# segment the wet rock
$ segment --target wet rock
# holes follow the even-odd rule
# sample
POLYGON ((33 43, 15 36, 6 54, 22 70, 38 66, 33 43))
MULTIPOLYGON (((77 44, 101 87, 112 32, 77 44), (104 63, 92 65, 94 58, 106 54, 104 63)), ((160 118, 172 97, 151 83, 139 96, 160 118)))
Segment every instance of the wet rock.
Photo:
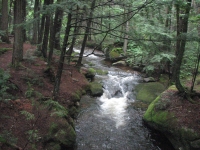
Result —
POLYGON ((90 92, 91 96, 101 96, 103 93, 103 89, 102 84, 101 84, 97 82, 91 82, 90 85, 90 92))
POLYGON ((156 81, 153 77, 149 77, 148 78, 144 78, 142 79, 146 82, 155 82, 156 81))
POLYGON ((95 76, 95 70, 91 68, 87 69, 89 68, 86 68, 83 67, 81 68, 81 72, 89 81, 93 81, 95 76))
POLYGON ((126 62, 121 60, 121 61, 116 62, 111 65, 115 66, 127 66, 126 62))

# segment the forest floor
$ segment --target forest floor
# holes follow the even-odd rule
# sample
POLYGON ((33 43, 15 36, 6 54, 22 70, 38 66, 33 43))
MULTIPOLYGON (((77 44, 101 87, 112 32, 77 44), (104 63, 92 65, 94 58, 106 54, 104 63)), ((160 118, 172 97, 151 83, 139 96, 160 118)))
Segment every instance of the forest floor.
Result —
MULTIPOLYGON (((39 136, 41 137, 47 133, 47 126, 49 125, 50 121, 48 117, 50 114, 44 109, 37 109, 39 108, 35 102, 42 98, 47 99, 51 98, 54 84, 51 80, 49 74, 46 74, 45 71, 47 67, 47 63, 40 57, 33 56, 36 46, 33 46, 28 43, 24 43, 23 47, 24 55, 24 59, 18 68, 14 69, 11 64, 12 60, 12 51, 13 45, 11 44, 0 43, 0 49, 5 48, 10 50, 0 55, 0 69, 2 69, 10 74, 9 83, 15 86, 15 89, 8 90, 9 94, 14 95, 7 101, 3 101, 3 94, 0 100, 0 149, 8 150, 9 149, 21 149, 25 150, 29 149, 38 143, 38 141, 31 142, 32 138, 28 132, 39 130, 40 131, 39 136), (34 115, 38 119, 31 120, 22 113, 26 111, 34 115), (6 138, 6 144, 2 144, 2 137, 6 138)), ((59 103, 68 108, 74 105, 72 98, 73 94, 78 90, 85 88, 88 84, 88 82, 84 76, 84 75, 80 73, 76 67, 67 65, 64 65, 64 68, 61 81, 60 90, 58 98, 59 103)), ((53 65, 56 67, 58 61, 55 56, 53 65)), ((39 147, 37 144, 37 149, 43 149, 41 143, 39 143, 39 147)))
MULTIPOLYGON (((11 64, 12 60, 12 44, 0 43, 0 48, 11 48, 8 51, 0 55, 0 68, 10 73, 9 84, 15 84, 16 89, 12 90, 8 90, 10 94, 14 95, 13 98, 5 103, 5 102, 0 101, 0 149, 4 149, 8 150, 7 146, 2 144, 1 136, 7 137, 7 145, 9 145, 10 149, 29 149, 32 145, 30 137, 27 132, 36 129, 40 129, 40 137, 42 134, 46 134, 47 130, 46 128, 49 124, 50 120, 48 118, 49 113, 42 109, 38 110, 34 105, 34 101, 40 99, 42 94, 44 98, 51 98, 54 84, 48 75, 44 73, 47 67, 47 65, 41 57, 37 57, 33 55, 36 48, 28 43, 24 43, 24 59, 18 69, 14 69, 11 64), (34 122, 30 120, 27 121, 27 117, 22 114, 23 111, 27 111, 34 114, 37 119, 38 120, 34 122)), ((198 96, 194 97, 196 104, 192 104, 187 100, 179 96, 178 97, 178 93, 174 93, 168 98, 173 99, 173 104, 167 109, 179 116, 180 126, 185 126, 195 130, 200 133, 200 99, 198 96)), ((61 81, 60 92, 58 101, 67 108, 75 104, 72 100, 72 96, 76 91, 84 88, 88 83, 84 75, 79 72, 76 67, 70 66, 65 65, 61 81)), ((54 63, 55 69, 57 64, 57 59, 58 58, 54 57, 54 63)), ((38 146, 41 148, 36 147, 39 149, 43 149, 41 144, 38 146)))

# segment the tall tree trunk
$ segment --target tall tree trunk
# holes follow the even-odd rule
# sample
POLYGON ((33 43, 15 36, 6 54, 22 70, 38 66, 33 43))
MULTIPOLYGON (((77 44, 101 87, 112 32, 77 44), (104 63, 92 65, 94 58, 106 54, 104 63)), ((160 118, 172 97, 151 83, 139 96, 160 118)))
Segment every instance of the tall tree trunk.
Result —
POLYGON ((129 35, 128 37, 129 27, 129 21, 127 21, 126 24, 126 29, 125 27, 126 31, 124 39, 123 50, 125 55, 126 55, 128 43, 128 39, 129 35))
POLYGON ((55 34, 55 39, 54 44, 55 42, 54 47, 55 49, 60 50, 61 49, 60 44, 60 33, 62 25, 63 11, 61 8, 57 8, 55 16, 54 24, 55 28, 54 26, 55 34))
POLYGON ((65 59, 66 49, 68 44, 68 40, 71 27, 71 20, 72 16, 70 12, 68 15, 68 20, 65 32, 65 35, 62 48, 60 56, 59 63, 56 76, 55 81, 54 89, 53 93, 53 97, 56 98, 58 96, 60 84, 62 74, 64 61, 65 59))
MULTIPOLYGON (((42 51, 42 42, 44 34, 45 22, 46 16, 47 15, 43 14, 41 19, 41 23, 39 31, 38 44, 41 44, 38 46, 38 50, 41 51, 42 51)), ((44 0, 43 7, 44 11, 45 10, 47 3, 48 0, 44 0)))
MULTIPOLYGON (((26 21, 26 7, 27 3, 26 0, 23 0, 22 7, 23 12, 22 10, 23 23, 24 22, 26 21)), ((24 43, 27 39, 26 30, 25 26, 24 25, 23 28, 23 34, 22 32, 23 36, 22 34, 23 40, 24 43)))
POLYGON ((19 65, 20 61, 22 61, 23 57, 23 38, 22 40, 23 33, 23 29, 22 25, 20 25, 23 21, 23 11, 22 7, 24 2, 24 0, 15 0, 14 3, 14 42, 13 49, 12 60, 12 64, 15 68, 16 67, 19 65))
POLYGON ((86 26, 84 38, 82 44, 81 50, 77 64, 77 66, 80 66, 82 61, 83 54, 85 49, 87 38, 90 30, 90 26, 92 21, 93 13, 96 1, 97 0, 93 0, 91 6, 91 8, 88 21, 87 22, 87 26, 86 26))
POLYGON ((79 32, 80 27, 82 23, 82 21, 79 22, 79 27, 78 24, 78 19, 79 21, 78 17, 79 11, 79 7, 77 6, 76 14, 75 25, 73 33, 74 31, 73 36, 73 38, 70 46, 68 51, 67 52, 68 57, 67 58, 68 64, 70 64, 72 52, 73 52, 73 48, 75 44, 77 35, 79 32))
POLYGON ((8 0, 2 0, 2 16, 1 21, 2 19, 1 24, 1 30, 5 31, 4 32, 4 35, 1 36, 1 40, 4 42, 9 43, 10 41, 9 42, 8 29, 8 0))
POLYGON ((39 7, 40 5, 39 0, 35 0, 34 9, 34 18, 35 20, 33 24, 33 31, 32 44, 37 44, 38 43, 38 39, 39 27, 39 7))
MULTIPOLYGON (((43 38, 42 47, 42 53, 44 58, 47 58, 47 50, 49 38, 49 34, 51 21, 51 16, 50 15, 52 14, 47 14, 46 16, 45 29, 43 38)), ((52 4, 53 2, 53 0, 49 0, 47 4, 48 5, 52 4)))
MULTIPOLYGON (((63 14, 63 9, 61 8, 57 8, 56 11, 54 21, 51 25, 50 34, 50 38, 49 49, 48 64, 50 68, 52 59, 53 51, 53 50, 55 46, 56 40, 56 33, 57 35, 59 31, 60 33, 61 26, 61 21, 59 17, 60 14, 63 14), (56 23, 59 22, 60 22, 60 23, 56 23)), ((59 48, 60 46, 60 40, 59 42, 59 48)), ((60 0, 56 1, 59 2, 60 2, 60 0)), ((52 20, 53 22, 53 17, 52 20)))
MULTIPOLYGON (((188 27, 188 23, 189 15, 191 7, 191 0, 187 0, 187 5, 185 6, 184 15, 181 16, 177 15, 180 18, 177 18, 178 22, 177 36, 178 36, 177 43, 176 58, 175 63, 174 74, 175 80, 175 84, 177 88, 180 93, 185 93, 185 90, 183 86, 180 81, 180 70, 182 62, 183 56, 184 56, 186 41, 186 35, 188 27)), ((180 6, 177 6, 177 12, 179 12, 179 10, 180 6)))

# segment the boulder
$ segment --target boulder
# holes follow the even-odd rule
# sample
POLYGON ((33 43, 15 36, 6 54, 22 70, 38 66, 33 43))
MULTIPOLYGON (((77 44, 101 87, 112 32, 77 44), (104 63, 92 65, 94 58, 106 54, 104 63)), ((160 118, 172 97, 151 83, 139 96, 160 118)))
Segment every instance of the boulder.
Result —
POLYGON ((51 122, 49 129, 49 132, 46 138, 45 139, 44 144, 45 142, 45 148, 54 150, 58 150, 62 149, 71 148, 73 147, 76 141, 76 134, 74 128, 70 125, 66 119, 54 116, 53 119, 54 120, 56 120, 56 122, 51 122))
POLYGON ((101 96, 103 93, 103 89, 102 84, 101 84, 97 82, 91 82, 90 85, 90 92, 91 96, 101 96))
POLYGON ((159 95, 165 90, 165 88, 161 83, 157 82, 151 82, 147 83, 142 83, 137 85, 135 89, 136 93, 136 99, 149 104, 159 95))
MULTIPOLYGON (((177 97, 173 95, 177 94, 177 89, 173 86, 167 90, 165 91, 152 102, 149 106, 143 117, 144 122, 149 126, 154 129, 159 131, 165 135, 169 140, 172 144, 176 150, 199 150, 200 148, 200 132, 189 124, 193 124, 197 123, 195 122, 189 118, 186 119, 187 122, 192 122, 188 124, 187 123, 182 121, 183 120, 182 116, 186 116, 180 111, 185 109, 179 109, 177 108, 182 107, 183 107, 180 101, 181 106, 180 104, 179 107, 178 107, 174 105, 174 98, 177 99, 177 97), (175 113, 174 109, 177 109, 175 113)), ((190 106, 191 110, 188 110, 188 107, 186 107, 188 113, 192 111, 193 108, 191 107, 190 106)), ((179 98, 178 100, 181 101, 181 100, 179 98)))
POLYGON ((81 71, 81 72, 89 81, 93 81, 94 77, 95 77, 95 73, 96 73, 94 69, 92 68, 88 68, 90 69, 82 67, 80 71, 81 71))

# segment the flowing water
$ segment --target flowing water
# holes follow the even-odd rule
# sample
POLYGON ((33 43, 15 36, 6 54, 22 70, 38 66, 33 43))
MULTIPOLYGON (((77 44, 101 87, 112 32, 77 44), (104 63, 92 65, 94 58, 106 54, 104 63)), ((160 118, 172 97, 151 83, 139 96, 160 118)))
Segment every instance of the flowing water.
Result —
POLYGON ((143 125, 142 118, 144 111, 139 109, 135 109, 131 106, 135 101, 135 96, 134 89, 140 79, 140 77, 135 73, 128 73, 117 68, 113 67, 109 67, 102 64, 102 58, 92 55, 86 59, 91 63, 95 64, 95 67, 105 70, 108 70, 108 75, 96 75, 95 80, 103 83, 104 92, 102 96, 97 98, 93 98, 87 95, 82 97, 80 105, 81 109, 78 117, 76 122, 77 144, 76 150, 174 150, 160 135, 154 133, 150 131, 143 125))

